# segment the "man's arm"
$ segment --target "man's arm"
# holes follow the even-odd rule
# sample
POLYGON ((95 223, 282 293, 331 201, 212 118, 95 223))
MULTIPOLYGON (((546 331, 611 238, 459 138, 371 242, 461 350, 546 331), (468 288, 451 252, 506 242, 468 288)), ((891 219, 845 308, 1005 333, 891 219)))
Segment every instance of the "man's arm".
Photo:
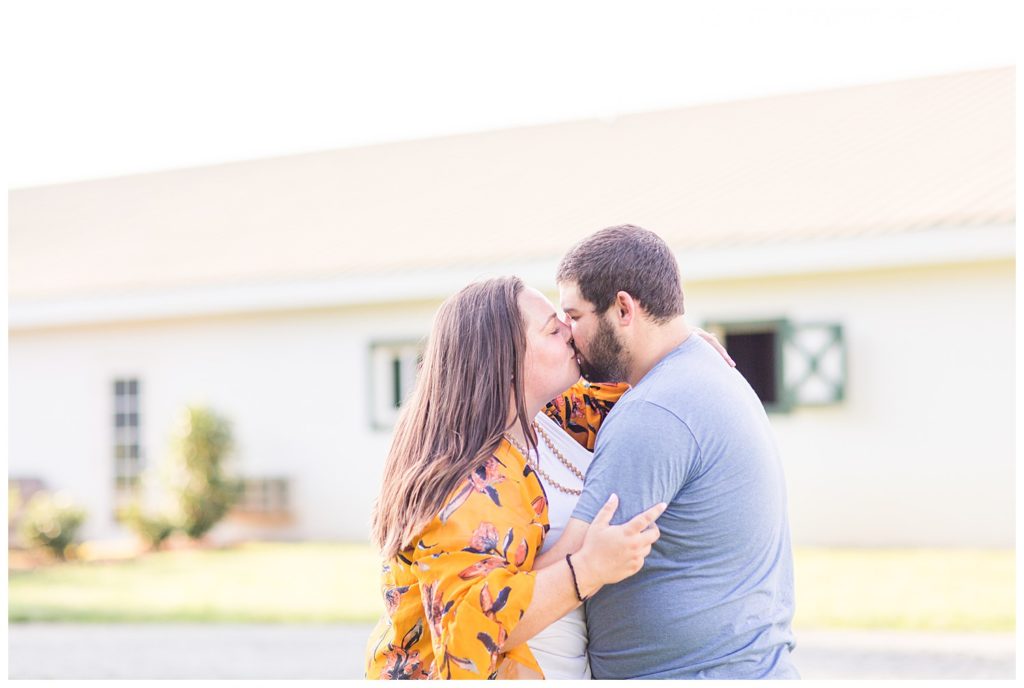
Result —
MULTIPOLYGON (((587 471, 584 489, 568 523, 578 521, 584 525, 592 520, 610 494, 617 494, 621 503, 611 523, 619 524, 659 502, 670 503, 683 487, 692 469, 699 467, 700 449, 686 424, 670 411, 654 402, 626 399, 609 416, 600 432, 593 460, 587 471)), ((579 543, 570 540, 565 547, 579 543)), ((561 541, 555 546, 561 549, 561 541)))

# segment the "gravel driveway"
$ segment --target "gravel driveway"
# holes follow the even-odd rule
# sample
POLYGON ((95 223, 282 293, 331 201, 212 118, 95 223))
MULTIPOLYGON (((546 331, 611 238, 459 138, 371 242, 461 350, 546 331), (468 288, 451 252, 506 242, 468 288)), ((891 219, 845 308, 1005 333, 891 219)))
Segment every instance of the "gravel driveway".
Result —
MULTIPOLYGON (((353 679, 363 677, 362 653, 371 625, 210 625, 176 624, 148 625, 10 624, 9 629, 9 679, 155 679, 159 678, 266 679, 353 679)), ((928 679, 1015 678, 1015 638, 1013 634, 936 634, 854 631, 798 631, 798 647, 793 656, 805 679, 928 679)))

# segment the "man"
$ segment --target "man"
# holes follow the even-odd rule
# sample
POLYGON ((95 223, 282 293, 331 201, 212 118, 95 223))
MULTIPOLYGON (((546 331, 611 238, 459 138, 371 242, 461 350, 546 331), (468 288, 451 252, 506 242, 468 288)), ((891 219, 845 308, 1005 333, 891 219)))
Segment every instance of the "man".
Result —
POLYGON ((654 233, 631 225, 603 229, 579 243, 562 260, 557 275, 562 309, 570 320, 583 374, 591 380, 626 381, 632 386, 611 411, 600 430, 582 496, 557 547, 568 553, 578 549, 587 528, 611 493, 617 494, 621 503, 612 524, 620 524, 661 501, 670 505, 656 523, 662 533, 638 574, 602 589, 586 605, 592 673, 598 679, 647 678, 800 678, 789 656, 795 644, 790 625, 794 608, 791 550, 783 473, 769 423, 761 403, 745 379, 686 324, 678 267, 669 247, 654 233))

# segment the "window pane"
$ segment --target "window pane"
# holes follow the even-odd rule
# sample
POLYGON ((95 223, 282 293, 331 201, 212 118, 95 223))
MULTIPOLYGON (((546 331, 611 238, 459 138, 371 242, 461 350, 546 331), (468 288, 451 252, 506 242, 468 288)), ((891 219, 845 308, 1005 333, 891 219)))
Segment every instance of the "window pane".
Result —
POLYGON ((115 485, 119 493, 123 493, 127 490, 137 488, 139 484, 139 476, 142 470, 141 451, 139 444, 139 424, 138 401, 139 381, 135 379, 114 379, 114 403, 113 452, 115 485))
POLYGON ((392 378, 393 400, 393 406, 398 409, 401 405, 402 397, 401 372, 401 358, 395 357, 392 361, 391 372, 392 378))
POLYGON ((764 404, 773 404, 778 402, 776 371, 776 334, 770 331, 754 333, 730 333, 725 336, 725 347, 736 363, 739 371, 747 380, 764 404))
POLYGON ((383 429, 393 426, 401 406, 414 389, 422 343, 407 340, 403 342, 384 342, 371 344, 371 399, 372 405, 370 419, 374 429, 383 429))

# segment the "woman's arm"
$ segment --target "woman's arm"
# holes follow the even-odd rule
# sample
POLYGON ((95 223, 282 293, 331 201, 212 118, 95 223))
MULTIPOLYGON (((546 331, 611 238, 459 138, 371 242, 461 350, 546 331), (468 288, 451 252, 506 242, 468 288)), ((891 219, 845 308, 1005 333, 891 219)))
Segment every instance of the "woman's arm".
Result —
POLYGON ((512 537, 506 537, 504 532, 509 521, 502 521, 498 506, 491 510, 463 506, 442 524, 436 518, 413 549, 408 551, 411 571, 418 581, 422 606, 433 651, 437 678, 445 679, 484 679, 493 677, 503 657, 502 647, 510 633, 525 615, 534 595, 536 575, 517 566, 514 562, 530 563, 517 554, 517 550, 529 551, 531 543, 521 538, 526 531, 515 525, 510 530, 512 537))
MULTIPOLYGON (((503 539, 489 520, 482 520, 467 543, 463 534, 468 531, 459 510, 442 526, 437 519, 412 551, 411 569, 419 581, 422 601, 440 678, 486 678, 494 674, 506 652, 512 659, 517 647, 580 604, 567 561, 538 572, 521 570, 501 553, 503 539)), ((659 533, 656 527, 649 527, 665 508, 661 504, 620 527, 608 525, 619 502, 614 496, 603 506, 572 561, 581 595, 590 596, 603 585, 620 580, 638 571, 659 533)), ((470 523, 488 514, 468 512, 470 523)), ((510 549, 510 557, 514 562, 518 556, 510 549)))
POLYGON ((527 641, 542 630, 581 604, 576 591, 585 598, 595 594, 603 585, 617 582, 639 571, 652 545, 661 534, 654 522, 667 506, 660 503, 621 526, 611 526, 610 522, 618 505, 617 496, 612 495, 589 526, 581 521, 575 521, 584 525, 584 536, 578 551, 571 555, 572 570, 565 556, 541 570, 536 570, 536 583, 533 597, 523 617, 509 635, 504 647, 511 648, 527 641))
MULTIPOLYGON (((533 598, 523 617, 508 636, 503 648, 511 648, 526 642, 548 626, 580 605, 581 601, 577 598, 571 572, 564 556, 561 561, 535 572, 536 580, 533 598)), ((597 579, 592 565, 583 564, 578 555, 573 557, 573 564, 580 593, 583 597, 590 597, 604 585, 597 579)))
POLYGON ((539 555, 534 564, 534 570, 538 571, 564 560, 567 555, 577 552, 580 548, 590 524, 579 519, 570 518, 557 543, 549 550, 539 555))

